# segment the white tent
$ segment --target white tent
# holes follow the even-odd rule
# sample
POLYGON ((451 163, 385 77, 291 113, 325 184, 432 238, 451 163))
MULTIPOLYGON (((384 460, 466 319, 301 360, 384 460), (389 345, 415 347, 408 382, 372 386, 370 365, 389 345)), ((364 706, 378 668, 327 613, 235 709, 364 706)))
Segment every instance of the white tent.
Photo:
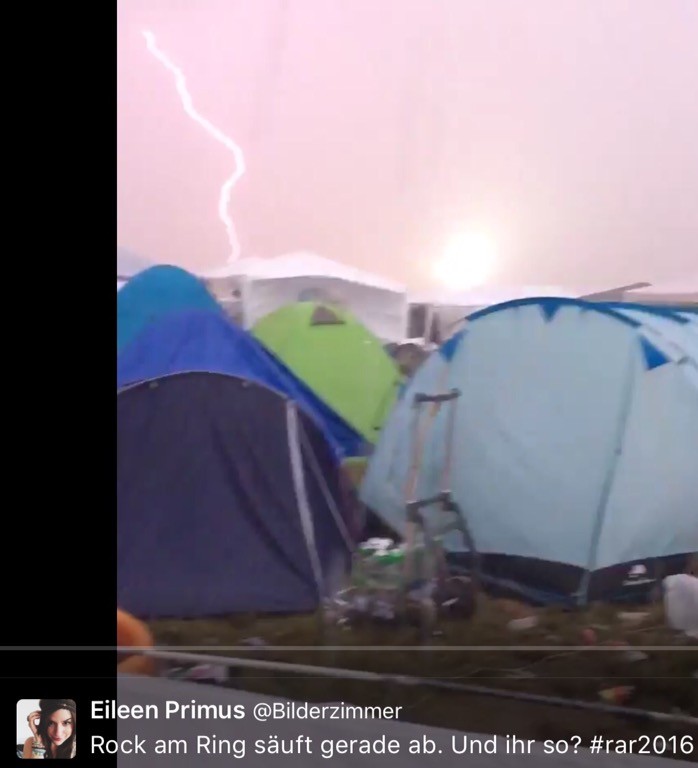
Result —
POLYGON ((122 246, 117 246, 117 292, 133 277, 137 274, 153 265, 153 262, 129 249, 122 246))
POLYGON ((123 278, 133 277, 138 273, 151 266, 152 262, 146 258, 123 246, 117 246, 117 275, 123 278))
POLYGON ((412 308, 408 338, 431 340, 448 337, 459 326, 460 322, 469 315, 488 306, 518 299, 552 296, 575 298, 586 292, 580 289, 573 290, 556 286, 491 286, 458 293, 440 292, 424 293, 411 295, 409 301, 412 308), (420 312, 416 307, 424 307, 420 312))
POLYGON ((647 287, 635 290, 627 291, 625 297, 626 301, 649 304, 680 305, 698 306, 698 273, 682 280, 671 283, 653 284, 647 287))
POLYGON ((342 305, 384 342, 398 341, 404 338, 407 319, 407 293, 405 287, 375 274, 359 270, 312 253, 298 252, 267 259, 253 257, 242 259, 230 265, 200 274, 209 285, 212 291, 231 314, 237 314, 247 329, 264 316, 286 304, 305 300, 326 301, 342 305))

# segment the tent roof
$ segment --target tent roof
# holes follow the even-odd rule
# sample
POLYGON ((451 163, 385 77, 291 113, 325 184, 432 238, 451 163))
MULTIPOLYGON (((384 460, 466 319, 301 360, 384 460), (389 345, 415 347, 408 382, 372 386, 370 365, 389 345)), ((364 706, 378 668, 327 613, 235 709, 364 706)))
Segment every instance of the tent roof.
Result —
POLYGON ((128 248, 121 246, 117 246, 117 275, 123 277, 130 278, 150 267, 153 266, 153 262, 128 248))
POLYGON ((255 257, 249 257, 219 268, 202 273, 203 278, 219 278, 235 276, 243 276, 253 279, 279 279, 308 276, 332 278, 399 293, 406 293, 405 286, 373 273, 357 269, 310 252, 294 252, 267 259, 255 257))
POLYGON ((143 328, 159 316, 175 311, 196 309, 222 313, 223 309, 210 293, 202 281, 187 271, 175 266, 167 265, 155 265, 141 272, 131 279, 117 292, 117 347, 120 351, 137 336, 143 328))
POLYGON ((409 299, 411 303, 421 303, 434 304, 438 306, 471 307, 485 307, 509 301, 535 297, 564 297, 575 298, 587 293, 592 292, 584 288, 566 288, 559 286, 494 286, 479 288, 461 292, 437 291, 420 292, 410 295, 409 299))
POLYGON ((658 335, 670 344, 676 344, 698 363, 698 314, 686 313, 671 308, 658 305, 643 305, 624 303, 612 303, 605 305, 624 316, 633 319, 641 325, 644 332, 658 335))
POLYGON ((150 324, 120 355, 117 362, 117 389, 184 373, 204 373, 224 375, 255 382, 294 401, 323 428, 338 455, 359 455, 363 450, 363 439, 289 370, 263 347, 251 334, 228 319, 224 314, 193 310, 173 313, 162 317, 150 324))
POLYGON ((632 301, 657 303, 666 302, 685 302, 698 303, 698 273, 679 280, 663 283, 659 283, 627 292, 627 298, 632 301))
POLYGON ((636 304, 587 302, 583 300, 564 297, 536 297, 507 302, 487 307, 469 316, 467 325, 444 344, 440 349, 441 354, 448 358, 452 355, 471 324, 486 316, 524 306, 538 305, 543 313, 548 319, 552 319, 560 308, 566 306, 576 306, 585 311, 603 314, 638 330, 642 335, 646 343, 645 350, 650 364, 649 356, 658 363, 657 353, 666 361, 689 359, 698 372, 698 315, 694 317, 689 313, 681 313, 666 307, 660 308, 636 304))
POLYGON ((259 339, 320 397, 370 442, 374 442, 392 406, 402 377, 396 364, 385 350, 380 340, 348 311, 331 305, 312 302, 298 302, 283 307, 261 319, 253 328, 254 335, 259 339))

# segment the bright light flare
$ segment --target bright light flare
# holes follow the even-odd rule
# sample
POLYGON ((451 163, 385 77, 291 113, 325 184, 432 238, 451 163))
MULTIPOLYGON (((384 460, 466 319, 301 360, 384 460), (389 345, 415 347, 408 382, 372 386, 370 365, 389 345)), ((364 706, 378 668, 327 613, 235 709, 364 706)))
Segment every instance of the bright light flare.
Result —
POLYGON ((454 236, 449 242, 442 257, 434 264, 433 271, 434 277, 445 286, 453 290, 466 290, 481 286, 491 278, 495 270, 497 261, 497 250, 494 241, 483 233, 473 232, 466 232, 454 236))

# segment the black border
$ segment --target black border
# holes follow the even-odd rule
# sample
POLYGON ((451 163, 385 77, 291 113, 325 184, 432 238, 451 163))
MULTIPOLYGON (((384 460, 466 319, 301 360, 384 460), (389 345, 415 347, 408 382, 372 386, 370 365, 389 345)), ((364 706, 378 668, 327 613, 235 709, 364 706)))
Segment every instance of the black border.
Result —
POLYGON ((76 757, 69 765, 116 765, 116 756, 98 757, 88 754, 92 732, 114 738, 116 723, 90 721, 90 700, 116 698, 116 621, 115 617, 116 569, 115 461, 114 431, 115 315, 116 176, 114 158, 116 142, 116 28, 114 7, 51 5, 14 7, 6 28, 12 28, 13 75, 6 71, 12 108, 5 111, 5 219, 6 257, 3 270, 6 306, 7 379, 3 431, 5 450, 4 496, 5 552, 13 557, 4 572, 1 702, 0 764, 28 765, 16 756, 16 710, 19 699, 64 696, 75 699, 80 730, 76 757), (105 648, 97 651, 49 650, 72 646, 105 648))

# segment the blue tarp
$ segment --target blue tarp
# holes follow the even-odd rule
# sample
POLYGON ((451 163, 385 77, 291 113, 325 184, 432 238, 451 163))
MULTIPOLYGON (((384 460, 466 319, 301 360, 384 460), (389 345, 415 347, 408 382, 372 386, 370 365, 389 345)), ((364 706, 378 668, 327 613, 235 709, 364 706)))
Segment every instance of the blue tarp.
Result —
POLYGON ((117 358, 117 389, 140 382, 191 372, 215 373, 255 382, 271 389, 292 400, 313 419, 326 436, 338 458, 365 455, 367 448, 364 439, 338 415, 326 405, 302 382, 248 332, 236 325, 223 314, 204 311, 188 311, 169 314, 151 323, 117 358))

